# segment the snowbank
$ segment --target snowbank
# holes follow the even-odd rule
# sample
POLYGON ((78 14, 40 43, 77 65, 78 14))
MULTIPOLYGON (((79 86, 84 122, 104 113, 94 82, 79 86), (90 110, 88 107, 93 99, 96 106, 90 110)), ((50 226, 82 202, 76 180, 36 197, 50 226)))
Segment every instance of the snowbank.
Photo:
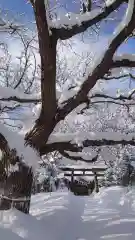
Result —
POLYGON ((36 151, 29 146, 25 146, 24 136, 19 133, 14 131, 14 132, 7 127, 3 126, 5 125, 0 123, 0 133, 5 137, 8 142, 9 146, 12 150, 14 147, 17 151, 18 156, 23 156, 23 159, 28 165, 33 167, 33 169, 37 168, 38 164, 38 162, 40 159, 36 151))
POLYGON ((10 240, 17 240, 21 239, 36 240, 38 239, 43 240, 90 240, 88 239, 97 240, 101 239, 126 240, 135 240, 135 189, 128 190, 127 188, 115 187, 110 187, 112 188, 101 189, 100 193, 96 194, 95 193, 90 197, 78 197, 68 192, 57 192, 49 194, 38 194, 32 197, 31 215, 26 215, 16 210, 4 211, 0 211, 0 233, 1 239, 10 240))

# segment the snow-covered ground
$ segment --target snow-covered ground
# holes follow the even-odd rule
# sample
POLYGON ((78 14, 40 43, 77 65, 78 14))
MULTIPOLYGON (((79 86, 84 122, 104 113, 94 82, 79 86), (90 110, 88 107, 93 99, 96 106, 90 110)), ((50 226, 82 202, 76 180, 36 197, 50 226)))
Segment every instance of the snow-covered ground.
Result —
POLYGON ((29 217, 16 210, 12 210, 3 212, 0 212, 0 238, 3 240, 18 240, 20 239, 37 240, 96 240, 100 239, 117 240, 122 239, 135 240, 135 190, 130 191, 126 188, 114 187, 104 189, 98 194, 93 194, 92 196, 82 197, 74 196, 73 194, 66 191, 57 192, 49 194, 38 194, 32 197, 32 203, 29 217))

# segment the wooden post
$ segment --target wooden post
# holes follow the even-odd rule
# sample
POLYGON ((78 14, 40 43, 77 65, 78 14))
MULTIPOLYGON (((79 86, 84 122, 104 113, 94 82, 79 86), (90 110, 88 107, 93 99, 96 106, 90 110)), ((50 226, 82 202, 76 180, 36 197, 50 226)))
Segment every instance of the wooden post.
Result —
POLYGON ((72 170, 71 175, 71 185, 74 181, 74 170, 72 170))
POLYGON ((94 171, 95 183, 95 190, 97 194, 99 191, 98 181, 97 177, 97 173, 95 172, 94 171))

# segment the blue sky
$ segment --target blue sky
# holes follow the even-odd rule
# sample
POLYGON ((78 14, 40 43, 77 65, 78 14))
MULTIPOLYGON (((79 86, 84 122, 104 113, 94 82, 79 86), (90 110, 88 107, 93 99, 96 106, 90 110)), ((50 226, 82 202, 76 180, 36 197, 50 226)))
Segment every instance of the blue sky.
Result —
MULTIPOLYGON (((24 12, 26 17, 31 20, 32 18, 33 20, 33 11, 31 5, 32 4, 26 4, 27 2, 27 0, 12 0, 14 1, 8 0, 1 0, 0 3, 1 6, 10 10, 16 13, 16 12, 20 13, 24 12)), ((71 11, 78 12, 79 8, 79 4, 74 3, 74 1, 70 0, 66 1, 68 0, 60 0, 61 4, 67 7, 68 11, 71 11), (67 3, 68 1, 68 5, 67 3)))
MULTIPOLYGON (((25 15, 25 21, 26 23, 31 21, 34 20, 33 11, 31 4, 27 4, 27 0, 12 0, 14 1, 8 0, 0 0, 0 5, 5 9, 11 10, 11 11, 13 15, 17 13, 24 13, 25 15)), ((60 0, 63 5, 68 9, 68 11, 78 12, 79 10, 79 2, 80 2, 79 0, 77 5, 75 2, 76 1, 68 0, 60 0)), ((135 52, 135 45, 133 40, 131 40, 127 43, 129 44, 125 44, 121 47, 120 52, 127 52, 131 53, 135 52)), ((105 35, 110 35, 112 32, 114 28, 114 26, 116 26, 117 25, 111 22, 107 24, 108 25, 104 27, 103 25, 102 30, 102 34, 105 35)), ((123 12, 125 7, 123 6, 121 11, 118 16, 122 15, 123 12)))
MULTIPOLYGON (((15 17, 16 13, 21 14, 19 13, 24 13, 25 18, 23 16, 23 20, 25 19, 25 23, 30 22, 34 20, 33 11, 31 4, 27 4, 27 0, 12 0, 14 1, 8 0, 0 0, 0 5, 2 8, 10 10, 15 17)), ((79 2, 81 1, 78 1, 78 4, 74 2, 76 1, 70 0, 60 0, 63 5, 66 6, 67 10, 69 11, 78 12, 79 10, 80 5, 79 2)), ((130 40, 127 44, 123 44, 119 50, 121 52, 135 53, 135 45, 133 40, 130 40)), ((117 23, 111 22, 108 23, 105 27, 103 23, 101 34, 105 36, 106 34, 108 38, 108 34, 109 36, 113 31, 113 30, 117 23)), ((126 6, 122 6, 122 8, 118 15, 119 17, 123 14, 125 7, 126 6)))

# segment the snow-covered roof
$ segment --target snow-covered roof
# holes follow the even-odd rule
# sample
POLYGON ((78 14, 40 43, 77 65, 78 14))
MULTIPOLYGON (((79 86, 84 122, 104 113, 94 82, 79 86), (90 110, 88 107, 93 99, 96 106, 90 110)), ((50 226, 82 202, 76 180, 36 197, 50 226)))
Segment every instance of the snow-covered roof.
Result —
MULTIPOLYGON (((80 170, 81 172, 81 168, 82 169, 90 170, 96 168, 102 169, 106 169, 107 168, 106 165, 102 164, 91 164, 87 165, 83 164, 85 165, 82 164, 80 165, 71 165, 59 166, 60 169, 64 169, 68 168, 69 169, 80 170)), ((78 174, 78 171, 77 172, 78 174)))

